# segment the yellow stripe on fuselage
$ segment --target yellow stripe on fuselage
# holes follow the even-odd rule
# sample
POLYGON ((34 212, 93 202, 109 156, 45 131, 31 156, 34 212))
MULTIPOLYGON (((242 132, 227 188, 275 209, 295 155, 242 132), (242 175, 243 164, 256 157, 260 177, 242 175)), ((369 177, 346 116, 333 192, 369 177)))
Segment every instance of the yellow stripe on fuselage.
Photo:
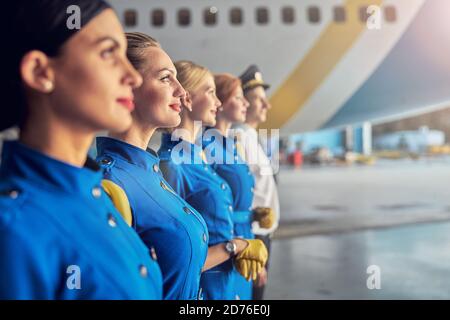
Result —
POLYGON ((344 5, 347 15, 347 20, 343 23, 331 22, 322 33, 316 43, 299 63, 285 81, 279 86, 270 99, 272 105, 272 109, 268 111, 267 122, 261 125, 261 128, 272 129, 279 129, 301 109, 305 103, 331 72, 337 64, 343 57, 366 28, 366 24, 361 21, 359 15, 361 7, 376 5, 380 6, 384 0, 347 0, 344 5))

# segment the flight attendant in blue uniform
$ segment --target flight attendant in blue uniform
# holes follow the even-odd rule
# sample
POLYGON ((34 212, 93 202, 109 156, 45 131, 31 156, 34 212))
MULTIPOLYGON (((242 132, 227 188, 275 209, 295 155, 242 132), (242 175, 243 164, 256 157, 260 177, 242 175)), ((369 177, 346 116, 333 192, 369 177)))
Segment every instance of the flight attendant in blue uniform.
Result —
MULTIPOLYGON (((217 113, 215 128, 206 128, 204 135, 203 144, 208 161, 216 171, 229 185, 233 196, 233 212, 234 231, 236 236, 248 239, 254 239, 254 235, 251 230, 251 226, 253 219, 252 205, 253 197, 254 178, 248 166, 240 156, 236 147, 236 142, 232 135, 229 138, 231 125, 235 122, 244 122, 245 118, 246 110, 249 105, 243 94, 240 79, 227 74, 215 75, 215 80, 217 95, 222 104, 217 113)), ((252 283, 237 273, 235 281, 235 287, 239 296, 242 300, 250 300, 252 297, 252 283)))
MULTIPOLYGON (((242 91, 240 79, 229 74, 220 74, 214 76, 216 85, 217 95, 222 104, 216 116, 216 124, 214 128, 206 128, 203 137, 203 144, 205 153, 209 162, 216 171, 230 186, 233 196, 233 218, 235 234, 239 237, 250 239, 256 238, 252 232, 252 225, 253 221, 257 221, 262 224, 262 219, 266 219, 270 213, 270 209, 266 208, 252 208, 253 196, 253 192, 255 181, 249 167, 242 157, 242 147, 240 144, 238 133, 230 129, 233 123, 241 123, 245 121, 246 111, 249 104, 245 98, 242 91)), ((241 299, 249 300, 252 299, 252 283, 240 275, 238 273, 235 282, 238 293, 241 299)))
MULTIPOLYGON (((161 160, 161 168, 166 179, 171 185, 186 201, 200 212, 206 221, 209 231, 209 246, 233 242, 239 244, 237 249, 231 246, 227 249, 231 257, 246 251, 252 252, 256 261, 259 254, 266 250, 256 240, 250 241, 236 238, 232 214, 233 210, 233 200, 232 191, 226 181, 219 176, 210 165, 206 163, 201 143, 194 143, 202 125, 195 124, 194 121, 203 121, 210 125, 215 123, 215 114, 220 103, 215 94, 215 84, 211 73, 206 69, 190 62, 177 62, 176 66, 178 73, 178 78, 183 86, 187 90, 187 94, 183 101, 184 110, 182 111, 181 124, 172 134, 167 133, 163 134, 161 147, 159 153, 161 160), (249 243, 247 247, 240 248, 242 243, 249 243)), ((203 273, 201 279, 201 285, 206 299, 219 299, 230 300, 239 299, 234 283, 234 271, 233 260, 230 259, 203 273)))
MULTIPOLYGON (((202 216, 173 190, 163 177, 160 171, 158 155, 147 147, 156 128, 173 127, 180 123, 181 99, 186 94, 176 77, 176 70, 170 58, 153 38, 141 33, 127 33, 128 46, 127 55, 136 68, 141 72, 144 80, 143 85, 134 91, 135 101, 131 127, 123 133, 110 133, 110 136, 97 138, 98 161, 105 171, 105 177, 122 187, 128 196, 133 214, 133 227, 158 261, 163 275, 164 299, 191 300, 201 298, 200 278, 202 271, 210 268, 230 258, 222 243, 209 251, 208 245, 210 241, 207 226, 202 216)), ((247 244, 243 242, 241 247, 247 244)))
POLYGON ((161 273, 157 263, 151 260, 147 249, 138 236, 123 220, 101 187, 102 173, 94 161, 87 158, 87 152, 96 132, 104 130, 124 131, 131 123, 130 111, 122 100, 129 98, 133 88, 141 85, 142 79, 125 57, 126 40, 119 21, 114 13, 105 2, 97 0, 41 1, 18 1, 4 3, 5 12, 0 29, 2 39, 9 46, 2 64, 2 95, 4 100, 0 112, 0 130, 18 125, 20 129, 19 141, 4 142, 0 172, 0 299, 160 299, 162 295, 161 273), (66 10, 71 4, 80 7, 81 29, 68 29, 66 10))

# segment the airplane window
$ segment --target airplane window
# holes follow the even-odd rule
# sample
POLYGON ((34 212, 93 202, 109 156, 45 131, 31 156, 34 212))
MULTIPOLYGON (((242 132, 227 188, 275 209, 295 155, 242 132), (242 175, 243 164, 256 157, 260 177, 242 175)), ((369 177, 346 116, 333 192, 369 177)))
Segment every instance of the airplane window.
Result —
POLYGON ((191 19, 190 10, 188 9, 180 9, 178 12, 178 24, 181 26, 187 26, 191 23, 191 19))
POLYGON ((151 21, 153 26, 160 27, 164 25, 165 21, 165 12, 161 9, 156 9, 152 11, 151 21))
POLYGON ((362 6, 364 7, 361 7, 359 11, 359 15, 361 22, 366 23, 369 17, 369 14, 367 12, 368 7, 366 6, 362 6))
POLYGON ((396 9, 394 6, 386 6, 384 12, 386 21, 389 22, 396 22, 397 18, 397 14, 396 9))
POLYGON ((269 20, 269 12, 267 8, 265 7, 260 7, 256 9, 256 20, 257 24, 267 24, 269 20))
POLYGON ((314 23, 319 23, 321 18, 320 13, 320 11, 318 7, 314 6, 308 8, 308 18, 309 22, 314 23))
POLYGON ((283 7, 282 10, 282 19, 285 24, 293 24, 295 21, 295 12, 293 7, 283 7))
POLYGON ((342 23, 346 21, 346 12, 344 7, 340 6, 336 6, 333 11, 334 15, 334 21, 338 23, 342 23))
POLYGON ((135 10, 129 9, 124 12, 124 22, 125 26, 130 27, 136 26, 137 24, 137 13, 135 10))
POLYGON ((241 25, 243 22, 243 14, 241 9, 239 8, 232 8, 230 11, 230 20, 231 24, 236 25, 241 25))
POLYGON ((204 21, 205 25, 215 25, 217 22, 217 16, 218 10, 217 8, 212 6, 204 10, 204 21))

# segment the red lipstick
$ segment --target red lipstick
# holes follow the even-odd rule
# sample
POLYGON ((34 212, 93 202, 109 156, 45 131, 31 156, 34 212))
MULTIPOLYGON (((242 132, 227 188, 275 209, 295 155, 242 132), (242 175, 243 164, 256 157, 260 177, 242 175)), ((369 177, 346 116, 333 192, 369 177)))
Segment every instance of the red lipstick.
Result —
POLYGON ((132 98, 118 98, 116 101, 121 104, 129 110, 130 112, 134 110, 135 106, 134 101, 132 98))

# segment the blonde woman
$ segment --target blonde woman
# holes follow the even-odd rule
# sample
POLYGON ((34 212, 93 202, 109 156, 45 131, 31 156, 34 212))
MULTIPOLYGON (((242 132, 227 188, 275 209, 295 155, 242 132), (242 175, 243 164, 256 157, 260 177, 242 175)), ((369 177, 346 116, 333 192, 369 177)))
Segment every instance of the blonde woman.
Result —
MULTIPOLYGON (((244 240, 236 238, 233 220, 233 196, 229 185, 205 161, 201 143, 195 140, 200 136, 202 127, 194 123, 197 121, 210 126, 215 124, 217 111, 221 104, 216 95, 214 79, 210 71, 205 68, 188 61, 182 61, 174 64, 178 73, 177 78, 186 90, 186 96, 183 100, 183 109, 181 113, 181 123, 172 134, 168 133, 163 134, 161 147, 159 151, 161 159, 161 168, 166 179, 178 194, 183 198, 193 207, 198 210, 206 222, 209 232, 209 247, 220 245, 224 246, 229 259, 236 258, 239 270, 245 269, 248 279, 257 275, 265 263, 267 252, 262 242, 253 240, 244 240), (250 263, 241 265, 244 258, 250 263), (240 243, 246 244, 243 248, 239 248, 240 243)), ((229 300, 240 299, 235 287, 235 279, 237 275, 233 263, 233 259, 228 260, 202 274, 201 281, 205 299, 222 299, 229 300)))

